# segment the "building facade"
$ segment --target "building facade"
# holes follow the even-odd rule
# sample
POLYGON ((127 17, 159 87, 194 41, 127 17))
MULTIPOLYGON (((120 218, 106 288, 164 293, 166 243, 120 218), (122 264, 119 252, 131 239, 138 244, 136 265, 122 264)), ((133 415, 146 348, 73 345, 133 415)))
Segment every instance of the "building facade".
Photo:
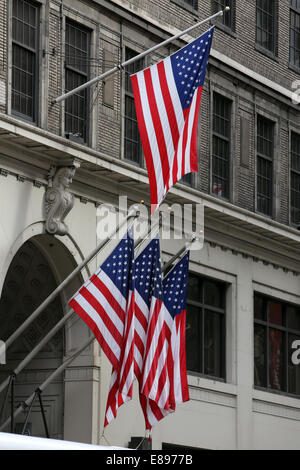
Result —
MULTIPOLYGON (((152 449, 182 446, 203 449, 299 449, 300 415, 300 374, 297 362, 297 343, 300 339, 299 245, 300 207, 300 125, 298 104, 300 80, 300 0, 146 0, 0 0, 0 338, 6 340, 28 316, 82 261, 97 246, 101 217, 98 212, 104 203, 119 208, 119 196, 126 196, 130 205, 144 200, 147 208, 150 201, 148 179, 138 131, 129 75, 175 52, 193 38, 187 35, 117 73, 57 104, 55 98, 227 6, 232 9, 216 21, 213 44, 202 97, 198 131, 199 172, 190 175, 170 190, 166 202, 170 204, 200 204, 204 206, 204 241, 202 249, 191 251, 186 330, 188 379, 190 400, 155 426, 152 438, 152 449)), ((144 436, 144 425, 136 390, 132 401, 119 409, 117 418, 103 431, 105 409, 111 367, 95 341, 42 393, 51 437, 92 443, 128 446, 144 436)), ((75 314, 15 379, 15 407, 24 400, 69 356, 92 335, 75 314)), ((1 382, 68 310, 67 301, 96 268, 111 249, 111 244, 70 282, 61 293, 7 351, 7 364, 0 365, 1 382)), ((44 436, 44 430, 38 400, 33 406, 27 432, 44 436)), ((183 240, 162 240, 162 259, 165 263, 183 246, 183 240)), ((13 431, 20 432, 26 416, 22 412, 15 421, 13 431)), ((191 33, 195 37, 209 28, 207 24, 191 33)))

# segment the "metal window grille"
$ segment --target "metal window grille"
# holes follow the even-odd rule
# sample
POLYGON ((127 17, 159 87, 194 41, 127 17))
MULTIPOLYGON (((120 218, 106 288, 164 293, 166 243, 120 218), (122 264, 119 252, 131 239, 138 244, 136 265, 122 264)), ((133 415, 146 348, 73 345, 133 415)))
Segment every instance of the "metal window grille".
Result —
POLYGON ((272 217, 273 193, 273 163, 274 141, 274 123, 260 116, 258 116, 257 123, 257 210, 261 213, 272 217))
POLYGON ((182 0, 183 2, 184 3, 185 3, 195 9, 199 8, 198 7, 198 0, 182 0))
POLYGON ((38 23, 39 11, 37 6, 26 0, 13 0, 12 7, 12 84, 11 103, 12 113, 25 117, 35 122, 36 117, 37 89, 37 80, 38 40, 38 23))
POLYGON ((300 135, 292 132, 291 137, 291 223, 299 225, 300 223, 300 135))
POLYGON ((290 23, 290 63, 295 66, 300 68, 300 0, 291 0, 290 23))
MULTIPOLYGON (((89 32, 81 26, 70 21, 66 21, 65 52, 65 87, 67 92, 75 88, 88 81, 89 75, 89 32)), ((65 103, 65 133, 67 137, 83 142, 87 142, 88 106, 88 91, 85 89, 76 93, 67 99, 65 103)))
MULTIPOLYGON (((141 165, 142 161, 142 148, 138 126, 135 105, 133 92, 130 77, 130 75, 135 73, 143 69, 143 60, 141 59, 135 62, 134 62, 126 67, 125 76, 125 118, 124 141, 124 157, 129 160, 138 164, 141 165)), ((126 60, 128 60, 136 55, 137 53, 127 48, 125 54, 126 60)))
POLYGON ((187 297, 186 336, 186 350, 187 370, 213 377, 225 379, 225 302, 226 284, 191 274, 190 273, 189 277, 187 297))
POLYGON ((270 51, 275 54, 276 45, 275 36, 275 6, 276 8, 275 1, 277 0, 257 0, 256 7, 256 42, 265 49, 270 51))
POLYGON ((233 10, 234 6, 233 4, 233 0, 213 0, 212 3, 212 9, 213 13, 216 13, 221 10, 224 10, 226 6, 227 6, 231 7, 229 11, 224 13, 221 17, 217 18, 217 21, 220 22, 230 29, 233 29, 233 10))
POLYGON ((231 137, 231 101, 218 94, 214 94, 213 101, 213 138, 212 171, 212 193, 223 198, 229 199, 229 176, 231 137))

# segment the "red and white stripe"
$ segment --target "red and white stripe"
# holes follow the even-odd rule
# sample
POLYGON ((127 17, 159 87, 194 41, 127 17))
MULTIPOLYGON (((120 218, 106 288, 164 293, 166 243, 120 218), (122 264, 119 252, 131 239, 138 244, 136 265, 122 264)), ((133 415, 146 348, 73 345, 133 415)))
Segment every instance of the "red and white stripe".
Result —
POLYGON ((149 177, 152 208, 152 213, 165 197, 169 189, 187 173, 198 171, 197 154, 197 127, 201 97, 202 87, 198 87, 195 92, 190 107, 183 111, 174 78, 170 56, 164 60, 136 74, 131 76, 132 84, 134 93, 136 110, 141 139, 144 151, 149 177))
POLYGON ((124 328, 126 316, 126 300, 122 294, 109 277, 101 268, 100 270, 91 277, 71 300, 69 304, 77 313, 89 327, 93 332, 103 350, 116 370, 120 370, 120 360, 123 342, 124 328))
POLYGON ((141 393, 145 395, 148 399, 154 400, 159 407, 168 411, 169 407, 169 394, 170 386, 167 367, 167 359, 173 320, 166 309, 163 302, 153 297, 151 300, 145 354, 144 358, 141 385, 141 393))
POLYGON ((110 385, 107 402, 104 427, 107 425, 116 417, 118 408, 126 402, 132 399, 133 384, 134 378, 134 344, 135 326, 134 319, 135 297, 135 293, 130 290, 128 298, 125 332, 120 359, 120 366, 119 371, 113 368, 112 371, 110 385))

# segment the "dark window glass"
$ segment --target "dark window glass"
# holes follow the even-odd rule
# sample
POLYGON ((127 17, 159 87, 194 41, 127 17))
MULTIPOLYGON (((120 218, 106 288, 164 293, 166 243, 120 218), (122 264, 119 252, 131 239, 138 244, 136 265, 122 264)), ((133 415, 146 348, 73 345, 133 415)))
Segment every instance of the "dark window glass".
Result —
POLYGON ((300 380, 299 365, 293 363, 292 356, 295 351, 293 345, 294 341, 300 341, 300 307, 293 305, 284 303, 267 297, 260 294, 255 294, 254 301, 254 382, 256 386, 278 391, 287 392, 291 394, 300 394, 300 380))
POLYGON ((256 41, 259 45, 275 54, 276 39, 275 41, 275 4, 276 0, 257 0, 256 5, 256 41))
POLYGON ((274 138, 274 124, 270 121, 259 116, 258 115, 257 124, 257 208, 258 212, 271 216, 272 212, 273 186, 273 160, 274 138))
MULTIPOLYGON (((89 59, 89 33, 82 27, 72 22, 67 21, 66 26, 65 53, 65 86, 67 92, 79 86, 88 81, 89 59)), ((65 102, 65 133, 68 138, 83 142, 87 142, 88 100, 88 91, 85 89, 69 97, 65 102)))
POLYGON ((266 380, 266 376, 265 372, 266 366, 266 328, 263 326, 255 325, 254 330, 254 379, 255 385, 262 387, 267 387, 266 380))
POLYGON ((213 105, 213 143, 212 166, 212 193, 223 198, 229 199, 229 177, 230 155, 231 117, 231 101, 217 94, 214 94, 213 105))
POLYGON ((21 115, 33 121, 36 121, 36 111, 37 79, 36 75, 37 71, 38 47, 38 7, 30 2, 23 0, 13 0, 12 27, 12 98, 11 102, 12 112, 16 114, 21 115))
POLYGON ((198 7, 198 0, 182 0, 182 2, 190 6, 195 9, 199 8, 198 7))
MULTIPOLYGON (((138 164, 142 164, 142 148, 138 126, 134 99, 130 76, 131 75, 143 69, 143 60, 137 60, 126 67, 125 78, 125 121, 124 144, 124 156, 125 158, 138 164)), ((136 55, 136 52, 126 48, 126 56, 125 60, 128 60, 136 55)))
POLYGON ((206 279, 190 274, 188 284, 187 305, 186 339, 187 369, 190 371, 204 374, 211 377, 225 378, 225 301, 224 297, 225 291, 225 285, 222 283, 206 279))
POLYGON ((216 13, 221 10, 224 10, 226 6, 227 6, 231 7, 229 11, 224 13, 223 16, 218 17, 216 21, 220 22, 230 29, 233 29, 233 16, 234 0, 212 0, 212 7, 213 13, 216 13))
POLYGON ((294 224, 300 224, 300 135, 293 133, 291 135, 291 189, 291 222, 294 224))
POLYGON ((300 67, 300 0, 291 0, 290 23, 290 62, 297 67, 300 67))

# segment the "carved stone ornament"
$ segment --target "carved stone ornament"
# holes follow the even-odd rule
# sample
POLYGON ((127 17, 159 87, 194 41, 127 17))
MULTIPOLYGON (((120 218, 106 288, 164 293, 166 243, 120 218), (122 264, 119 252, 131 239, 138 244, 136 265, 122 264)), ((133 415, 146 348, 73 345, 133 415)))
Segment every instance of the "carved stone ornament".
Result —
POLYGON ((70 166, 58 167, 51 168, 49 175, 49 184, 45 194, 44 203, 45 227, 46 232, 52 235, 64 235, 68 233, 68 228, 64 221, 65 218, 74 206, 74 196, 69 191, 69 187, 72 182, 75 172, 79 165, 78 163, 74 163, 70 166))

